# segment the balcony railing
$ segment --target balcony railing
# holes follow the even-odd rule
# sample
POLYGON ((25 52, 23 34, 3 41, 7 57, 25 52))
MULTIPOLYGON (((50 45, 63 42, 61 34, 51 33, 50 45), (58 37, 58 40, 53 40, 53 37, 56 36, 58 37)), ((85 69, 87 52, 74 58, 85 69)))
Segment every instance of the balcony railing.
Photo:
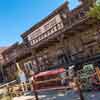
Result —
POLYGON ((64 28, 63 22, 61 22, 55 25, 55 26, 51 28, 46 32, 31 40, 30 43, 30 44, 34 46, 35 45, 39 43, 43 40, 47 38, 56 33, 58 33, 56 32, 64 28))

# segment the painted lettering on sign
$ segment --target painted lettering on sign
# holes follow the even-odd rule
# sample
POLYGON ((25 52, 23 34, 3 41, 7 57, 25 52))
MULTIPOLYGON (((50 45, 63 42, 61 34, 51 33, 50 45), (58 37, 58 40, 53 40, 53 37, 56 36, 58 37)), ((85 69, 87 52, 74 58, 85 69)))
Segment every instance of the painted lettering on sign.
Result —
POLYGON ((57 28, 55 26, 58 24, 58 30, 62 28, 63 27, 63 23, 62 22, 61 24, 62 20, 59 14, 57 15, 47 22, 45 23, 40 27, 34 31, 30 34, 28 36, 28 41, 30 41, 32 46, 33 45, 35 44, 49 35, 56 32, 57 30, 57 28), (46 33, 48 31, 49 29, 50 31, 46 34, 43 33, 46 33), (51 28, 53 28, 54 26, 54 29, 51 28), (50 29, 51 29, 52 30, 50 30, 50 29))

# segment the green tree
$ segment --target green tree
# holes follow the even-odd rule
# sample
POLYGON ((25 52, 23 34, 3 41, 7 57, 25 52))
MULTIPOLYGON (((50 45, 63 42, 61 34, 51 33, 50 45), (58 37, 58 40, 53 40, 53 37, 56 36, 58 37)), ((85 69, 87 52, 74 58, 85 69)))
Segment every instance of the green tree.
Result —
MULTIPOLYGON (((89 16, 96 19, 96 20, 100 20, 100 0, 97 0, 95 4, 94 3, 92 8, 91 6, 89 13, 88 11, 88 16, 89 16)), ((90 0, 90 1, 91 1, 92 0, 90 0)))

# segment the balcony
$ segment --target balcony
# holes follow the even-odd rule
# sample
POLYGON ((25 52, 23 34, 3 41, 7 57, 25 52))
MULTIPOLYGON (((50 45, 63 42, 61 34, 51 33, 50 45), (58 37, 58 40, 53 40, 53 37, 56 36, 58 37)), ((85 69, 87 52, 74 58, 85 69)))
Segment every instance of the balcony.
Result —
POLYGON ((51 36, 55 36, 53 35, 60 33, 58 31, 62 30, 64 27, 63 22, 61 22, 57 24, 53 27, 49 29, 49 30, 35 38, 31 40, 30 41, 31 46, 34 46, 40 43, 44 40, 48 40, 51 36))

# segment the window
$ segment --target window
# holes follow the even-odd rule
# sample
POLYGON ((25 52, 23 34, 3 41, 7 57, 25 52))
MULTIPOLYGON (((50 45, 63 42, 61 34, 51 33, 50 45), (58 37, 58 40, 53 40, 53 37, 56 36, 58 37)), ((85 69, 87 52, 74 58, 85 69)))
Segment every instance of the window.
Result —
POLYGON ((26 71, 28 71, 33 70, 32 63, 32 61, 29 61, 25 63, 24 64, 26 71))

